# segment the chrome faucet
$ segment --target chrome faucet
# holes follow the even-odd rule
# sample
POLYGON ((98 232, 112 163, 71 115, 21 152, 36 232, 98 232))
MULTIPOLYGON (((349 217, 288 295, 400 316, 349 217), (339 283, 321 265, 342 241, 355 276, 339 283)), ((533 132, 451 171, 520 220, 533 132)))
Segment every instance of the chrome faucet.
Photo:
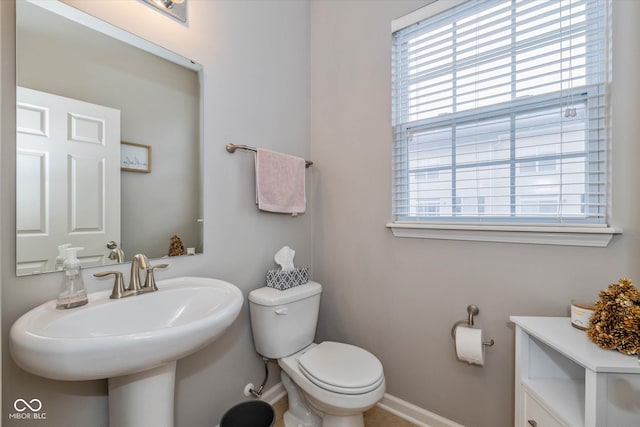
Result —
POLYGON ((110 260, 114 260, 118 263, 123 263, 124 261, 124 253, 122 249, 118 247, 116 242, 115 241, 111 241, 107 244, 107 248, 111 250, 110 251, 108 257, 110 260))
POLYGON ((140 270, 143 269, 147 270, 150 265, 148 259, 145 255, 141 254, 136 254, 133 259, 131 265, 131 270, 129 290, 133 291, 137 294, 142 292, 142 288, 140 280, 140 270))
POLYGON ((118 271, 106 271, 93 274, 96 277, 104 277, 110 275, 115 275, 115 282, 110 299, 117 299, 149 292, 153 292, 158 290, 155 282, 154 271, 157 268, 167 268, 169 264, 150 265, 148 258, 142 254, 136 254, 132 260, 131 269, 131 274, 129 287, 125 289, 122 273, 118 271), (141 285, 140 272, 143 268, 146 272, 144 285, 141 285))

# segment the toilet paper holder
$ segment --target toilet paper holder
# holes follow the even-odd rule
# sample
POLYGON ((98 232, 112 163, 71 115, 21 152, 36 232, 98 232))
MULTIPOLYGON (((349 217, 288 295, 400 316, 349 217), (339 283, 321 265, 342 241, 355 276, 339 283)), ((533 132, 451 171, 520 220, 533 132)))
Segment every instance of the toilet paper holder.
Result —
MULTIPOLYGON (((479 309, 477 305, 472 304, 467 307, 468 319, 466 320, 462 320, 455 322, 452 328, 451 333, 452 338, 455 339, 456 328, 461 325, 474 326, 474 316, 479 314, 479 309)), ((484 346, 493 346, 495 340, 491 339, 486 341, 482 341, 484 346)))

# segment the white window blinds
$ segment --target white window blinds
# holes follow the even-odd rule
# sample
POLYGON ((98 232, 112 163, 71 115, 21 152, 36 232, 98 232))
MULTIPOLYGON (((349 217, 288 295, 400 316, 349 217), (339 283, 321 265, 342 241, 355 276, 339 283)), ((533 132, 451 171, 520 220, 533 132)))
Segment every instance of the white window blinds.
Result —
POLYGON ((393 115, 394 135, 393 158, 393 198, 394 222, 447 221, 541 224, 607 224, 607 84, 609 74, 609 5, 607 0, 508 0, 470 1, 404 28, 393 34, 393 115))

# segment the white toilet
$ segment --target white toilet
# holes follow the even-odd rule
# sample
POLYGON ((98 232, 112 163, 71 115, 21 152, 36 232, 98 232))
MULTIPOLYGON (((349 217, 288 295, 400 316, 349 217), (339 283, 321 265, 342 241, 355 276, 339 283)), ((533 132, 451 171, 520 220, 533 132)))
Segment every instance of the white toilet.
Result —
POLYGON ((364 427, 363 412, 372 407, 382 398, 385 391, 385 382, 382 365, 375 356, 363 349, 352 345, 328 341, 317 344, 313 343, 316 328, 322 289, 321 284, 311 281, 305 284, 282 291, 267 286, 249 292, 250 311, 254 342, 257 352, 265 358, 277 359, 282 371, 282 382, 288 394, 289 409, 284 416, 285 427, 364 427))

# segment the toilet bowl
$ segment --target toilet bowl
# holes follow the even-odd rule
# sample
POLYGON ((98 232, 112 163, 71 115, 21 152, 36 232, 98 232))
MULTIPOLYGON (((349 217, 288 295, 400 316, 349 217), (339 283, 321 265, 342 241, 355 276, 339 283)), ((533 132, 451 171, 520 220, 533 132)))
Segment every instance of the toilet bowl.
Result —
POLYGON ((289 408, 284 416, 285 427, 364 427, 363 412, 372 407, 383 397, 386 386, 382 364, 374 355, 363 349, 349 344, 327 341, 316 344, 312 342, 315 334, 321 287, 317 282, 310 283, 283 291, 267 288, 259 288, 249 293, 251 320, 256 350, 264 357, 277 360, 282 372, 282 382, 288 394, 289 408))
POLYGON ((327 341, 319 344, 312 344, 298 353, 278 360, 279 365, 284 373, 290 377, 294 385, 301 391, 306 404, 315 412, 321 415, 323 427, 363 427, 362 413, 376 404, 383 396, 386 386, 381 363, 371 353, 352 345, 327 341))

